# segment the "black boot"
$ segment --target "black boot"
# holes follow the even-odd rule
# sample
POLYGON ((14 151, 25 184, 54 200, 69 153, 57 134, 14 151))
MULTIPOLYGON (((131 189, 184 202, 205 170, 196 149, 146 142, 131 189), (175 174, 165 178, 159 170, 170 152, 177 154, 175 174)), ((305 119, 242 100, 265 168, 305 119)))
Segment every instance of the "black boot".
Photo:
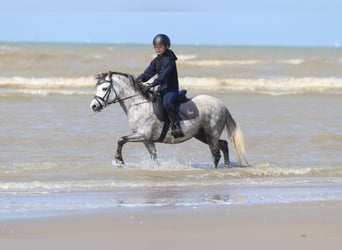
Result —
POLYGON ((167 113, 169 118, 171 122, 171 126, 172 130, 171 135, 175 138, 184 137, 184 133, 182 131, 178 120, 176 115, 175 110, 172 106, 168 111, 167 113))

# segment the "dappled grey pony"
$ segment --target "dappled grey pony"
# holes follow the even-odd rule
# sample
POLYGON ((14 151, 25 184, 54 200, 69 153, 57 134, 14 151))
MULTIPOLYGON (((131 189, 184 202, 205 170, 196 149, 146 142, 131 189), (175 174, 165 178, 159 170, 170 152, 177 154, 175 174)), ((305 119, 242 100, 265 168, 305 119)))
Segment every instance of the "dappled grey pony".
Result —
POLYGON ((228 110, 221 101, 213 97, 205 95, 199 95, 193 98, 183 100, 185 105, 191 102, 195 110, 191 109, 187 111, 189 115, 193 114, 196 110, 196 116, 181 120, 180 124, 185 136, 181 138, 174 138, 171 134, 171 130, 162 120, 158 119, 153 106, 153 95, 144 93, 141 83, 137 83, 132 75, 118 72, 110 72, 97 75, 96 94, 91 102, 90 107, 92 111, 98 112, 108 105, 118 102, 121 106, 128 117, 129 126, 133 132, 131 135, 121 137, 118 141, 117 149, 115 155, 115 163, 121 167, 124 163, 122 152, 123 145, 128 142, 141 142, 145 145, 153 160, 157 159, 155 144, 157 142, 172 144, 180 143, 188 140, 194 137, 204 143, 208 144, 213 158, 213 165, 216 169, 221 157, 220 150, 223 153, 225 166, 229 167, 232 166, 229 159, 228 141, 219 139, 225 126, 226 127, 229 138, 234 147, 238 162, 241 166, 243 159, 248 166, 245 154, 244 143, 242 134, 238 125, 234 120, 228 110))

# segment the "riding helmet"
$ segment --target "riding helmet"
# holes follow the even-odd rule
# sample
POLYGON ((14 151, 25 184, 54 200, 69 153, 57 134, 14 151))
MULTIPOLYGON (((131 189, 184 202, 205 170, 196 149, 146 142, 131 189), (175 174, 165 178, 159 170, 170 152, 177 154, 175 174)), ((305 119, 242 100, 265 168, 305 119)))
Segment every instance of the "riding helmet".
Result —
POLYGON ((164 34, 159 34, 155 36, 153 40, 153 44, 154 46, 157 45, 161 45, 159 44, 164 45, 170 47, 171 45, 171 44, 170 40, 168 36, 164 34))

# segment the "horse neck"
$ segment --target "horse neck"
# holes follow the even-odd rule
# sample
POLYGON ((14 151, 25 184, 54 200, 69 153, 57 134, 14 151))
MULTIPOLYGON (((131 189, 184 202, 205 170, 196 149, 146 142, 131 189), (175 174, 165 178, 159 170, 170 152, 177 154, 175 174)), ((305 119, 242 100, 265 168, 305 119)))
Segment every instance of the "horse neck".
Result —
POLYGON ((142 95, 133 85, 135 83, 132 83, 129 79, 125 78, 118 77, 118 79, 116 80, 119 84, 117 93, 118 93, 120 99, 125 99, 125 100, 119 102, 121 106, 127 115, 128 109, 136 104, 138 104, 144 102, 148 102, 148 100, 144 97, 142 95), (127 99, 124 98, 130 97, 132 97, 127 99))

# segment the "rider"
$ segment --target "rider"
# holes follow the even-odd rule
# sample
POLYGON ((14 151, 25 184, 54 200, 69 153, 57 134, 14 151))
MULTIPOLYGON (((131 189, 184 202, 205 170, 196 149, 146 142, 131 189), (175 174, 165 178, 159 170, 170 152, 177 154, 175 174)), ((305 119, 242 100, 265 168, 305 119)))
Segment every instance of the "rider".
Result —
POLYGON ((171 44, 170 40, 168 36, 164 34, 159 34, 154 37, 153 42, 154 48, 157 55, 152 61, 142 74, 137 77, 137 82, 146 82, 155 75, 158 74, 157 78, 153 82, 152 84, 145 84, 145 91, 147 91, 153 87, 158 86, 158 90, 163 98, 163 106, 171 122, 172 126, 172 130, 171 134, 176 138, 184 136, 177 118, 177 112, 174 105, 178 95, 179 87, 178 76, 176 64, 177 57, 174 53, 170 48, 171 44))

